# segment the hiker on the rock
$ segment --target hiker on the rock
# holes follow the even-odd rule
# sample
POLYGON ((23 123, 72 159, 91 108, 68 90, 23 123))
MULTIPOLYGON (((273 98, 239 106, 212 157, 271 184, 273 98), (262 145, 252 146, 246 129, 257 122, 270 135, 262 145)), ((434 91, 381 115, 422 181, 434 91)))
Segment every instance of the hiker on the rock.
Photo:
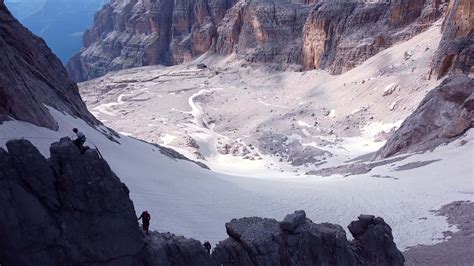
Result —
POLYGON ((142 219, 143 232, 144 230, 148 236, 149 232, 149 226, 151 218, 150 214, 149 214, 146 210, 142 212, 142 213, 138 219, 138 220, 142 219))
POLYGON ((211 250, 211 245, 207 240, 203 245, 205 249, 206 249, 209 254, 210 254, 211 250))
POLYGON ((83 146, 86 140, 86 139, 85 135, 76 128, 74 128, 73 131, 76 135, 78 137, 74 140, 74 144, 81 150, 81 153, 84 149, 84 146, 83 146))

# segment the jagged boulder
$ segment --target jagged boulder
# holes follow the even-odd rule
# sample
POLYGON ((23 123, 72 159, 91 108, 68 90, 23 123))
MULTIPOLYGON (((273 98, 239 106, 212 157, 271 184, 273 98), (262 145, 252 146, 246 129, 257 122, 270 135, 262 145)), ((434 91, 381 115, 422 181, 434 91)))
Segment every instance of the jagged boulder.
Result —
POLYGON ((450 141, 461 135, 474 126, 474 112, 473 108, 474 88, 474 80, 468 76, 462 75, 454 75, 444 80, 438 87, 428 93, 415 111, 402 124, 398 130, 389 138, 387 142, 376 154, 374 158, 379 159, 385 158, 400 153, 423 151, 433 149, 439 145, 450 141))
POLYGON ((4 265, 25 265, 104 264, 111 263, 128 265, 142 261, 145 244, 139 230, 133 206, 128 196, 129 191, 114 174, 104 160, 100 158, 94 150, 89 150, 82 155, 68 137, 51 146, 51 159, 46 160, 28 140, 11 140, 7 142, 8 152, 0 148, 0 236, 0 262, 4 265))
POLYGON ((352 247, 356 254, 358 254, 359 262, 362 265, 403 265, 405 260, 402 253, 397 248, 393 241, 392 231, 390 227, 382 218, 371 215, 360 215, 357 221, 351 222, 348 228, 353 236, 352 247))

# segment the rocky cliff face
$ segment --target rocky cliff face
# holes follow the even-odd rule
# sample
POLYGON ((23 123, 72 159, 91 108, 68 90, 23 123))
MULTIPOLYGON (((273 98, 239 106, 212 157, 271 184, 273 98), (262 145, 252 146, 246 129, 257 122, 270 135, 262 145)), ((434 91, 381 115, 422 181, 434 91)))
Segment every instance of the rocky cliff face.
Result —
POLYGON ((178 64, 208 51, 223 55, 234 53, 239 57, 250 62, 270 63, 277 68, 307 69, 324 68, 333 73, 341 73, 360 64, 373 55, 397 42, 410 38, 428 27, 443 15, 444 0, 388 1, 342 1, 260 0, 256 1, 244 0, 199 1, 115 0, 97 14, 93 28, 84 35, 84 49, 69 62, 67 69, 73 79, 81 81, 101 76, 109 71, 139 66, 159 64, 178 64))
POLYGON ((46 160, 31 143, 25 140, 12 140, 7 143, 8 152, 0 148, 0 248, 0 264, 5 265, 213 265, 402 265, 405 259, 394 243, 390 227, 380 218, 364 215, 348 226, 355 239, 351 242, 347 241, 345 232, 341 226, 330 224, 315 224, 305 216, 304 211, 298 211, 279 222, 273 219, 251 218, 235 219, 225 225, 230 238, 218 243, 212 254, 208 254, 199 241, 165 233, 152 232, 149 237, 140 232, 128 189, 111 170, 106 161, 99 157, 95 150, 88 150, 82 155, 69 138, 64 138, 50 147, 51 158, 46 160))
POLYGON ((441 78, 450 72, 455 73, 474 73, 474 15, 474 4, 468 0, 454 0, 450 1, 447 14, 443 24, 443 36, 433 63, 433 73, 437 78, 441 78))
POLYGON ((331 72, 337 74, 344 72, 360 64, 380 51, 400 41, 408 39, 428 27, 442 15, 442 1, 436 0, 418 0, 412 1, 401 0, 397 1, 375 1, 371 2, 353 1, 324 1, 316 5, 309 16, 303 31, 302 42, 302 64, 306 69, 321 68, 327 69, 331 72))
POLYGON ((260 62, 282 64, 284 68, 286 65, 300 64, 301 60, 301 37, 305 23, 313 5, 285 0, 261 0, 257 1, 241 0, 228 11, 221 24, 218 30, 218 38, 213 50, 216 53, 224 55, 235 53, 242 58, 250 62, 260 62))
POLYGON ((67 66, 70 77, 78 81, 82 81, 101 76, 110 71, 140 66, 162 64, 166 65, 177 64, 208 51, 216 36, 217 26, 224 16, 225 12, 233 4, 233 0, 200 0, 196 1, 180 0, 114 0, 95 15, 94 27, 84 33, 84 47, 82 51, 71 59, 67 66))
POLYGON ((442 84, 428 93, 417 109, 404 121, 399 129, 390 137, 385 145, 377 153, 375 158, 380 159, 388 157, 398 153, 423 151, 432 149, 443 143, 448 142, 461 135, 474 126, 474 80, 464 75, 453 75, 442 82, 442 84))
POLYGON ((35 36, 23 26, 10 14, 2 0, 0 4, 0 122, 11 119, 21 120, 52 129, 56 129, 57 125, 45 106, 50 106, 92 123, 98 123, 96 119, 88 112, 80 97, 76 84, 67 78, 67 74, 59 59, 52 53, 43 40, 35 36))

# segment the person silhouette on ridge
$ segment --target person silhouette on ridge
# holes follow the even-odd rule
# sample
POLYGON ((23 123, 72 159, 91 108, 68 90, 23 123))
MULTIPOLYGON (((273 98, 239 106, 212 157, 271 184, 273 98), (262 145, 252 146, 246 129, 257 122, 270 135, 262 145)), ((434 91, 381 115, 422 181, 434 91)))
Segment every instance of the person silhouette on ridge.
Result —
POLYGON ((151 218, 150 214, 149 214, 146 210, 142 212, 142 213, 138 219, 138 220, 142 219, 142 225, 143 231, 145 231, 148 236, 149 232, 149 226, 151 218))

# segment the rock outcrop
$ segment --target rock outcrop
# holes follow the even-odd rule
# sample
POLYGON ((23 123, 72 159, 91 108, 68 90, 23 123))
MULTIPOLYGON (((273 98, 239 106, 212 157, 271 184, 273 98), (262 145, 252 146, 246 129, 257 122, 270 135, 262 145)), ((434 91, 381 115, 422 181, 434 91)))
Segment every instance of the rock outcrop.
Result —
POLYGON ((0 255, 0 264, 5 265, 149 265, 380 265, 403 265, 404 258, 394 244, 390 228, 382 219, 371 216, 362 216, 348 227, 355 239, 351 242, 347 241, 345 232, 341 226, 326 223, 317 225, 307 218, 303 210, 289 215, 281 222, 256 217, 235 219, 225 225, 230 238, 219 243, 212 254, 208 254, 199 241, 165 233, 152 232, 147 236, 140 232, 128 189, 111 170, 106 161, 99 157, 95 150, 89 149, 82 155, 69 138, 64 138, 50 147, 51 158, 46 160, 28 140, 11 140, 7 142, 8 152, 0 148, 0 255))
POLYGON ((226 10, 232 6, 234 0, 200 0, 196 1, 178 0, 113 0, 96 14, 93 27, 85 33, 83 39, 84 47, 81 52, 73 57, 67 65, 70 77, 77 81, 82 81, 101 76, 110 71, 142 66, 161 64, 166 65, 177 64, 208 51, 216 37, 217 31, 217 26, 225 15, 226 10))
POLYGON ((302 38, 302 64, 307 69, 324 68, 335 74, 344 72, 362 63, 370 57, 398 42, 412 37, 428 27, 442 15, 442 1, 436 0, 400 0, 396 1, 322 1, 314 7, 305 25, 302 38))
POLYGON ((438 78, 440 78, 451 72, 454 73, 466 73, 464 74, 474 73, 474 4, 469 0, 451 0, 449 6, 447 14, 443 23, 443 36, 434 59, 433 65, 434 75, 438 78))
POLYGON ((453 75, 443 81, 441 85, 429 92, 412 115, 407 118, 396 132, 390 137, 385 145, 375 154, 375 159, 380 159, 401 153, 423 151, 435 148, 442 143, 448 142, 461 135, 474 126, 474 80, 464 75, 453 75))
POLYGON ((360 215, 359 220, 351 223, 349 228, 354 237, 352 242, 347 241, 345 230, 341 226, 327 223, 317 224, 306 218, 302 210, 289 215, 281 222, 271 219, 266 219, 255 217, 251 218, 235 219, 225 225, 229 238, 219 243, 214 250, 212 257, 221 265, 403 265, 404 257, 393 242, 391 229, 381 218, 367 215, 360 215))
POLYGON ((67 73, 59 59, 55 56, 42 39, 35 36, 15 19, 7 9, 2 0, 0 6, 0 122, 12 119, 21 120, 52 129, 57 129, 57 124, 44 105, 50 106, 58 110, 63 111, 80 118, 92 124, 99 123, 87 110, 85 105, 82 101, 76 84, 68 78, 67 73))
POLYGON ((129 192, 127 188, 115 175, 104 160, 100 158, 94 150, 89 150, 82 155, 67 137, 50 147, 51 157, 48 161, 28 140, 14 140, 7 142, 8 153, 0 148, 0 235, 0 264, 5 265, 56 265, 113 264, 130 265, 139 263, 143 256, 145 244, 140 232, 132 203, 128 196, 129 192))
POLYGON ((70 60, 67 67, 70 76, 77 81, 81 81, 101 76, 110 71, 133 67, 160 64, 168 65, 181 63, 208 51, 222 55, 234 53, 240 58, 250 62, 267 63, 276 68, 299 70, 303 67, 307 69, 324 68, 333 73, 342 73, 360 64, 380 51, 398 42, 412 37, 428 27, 443 15, 444 0, 357 1, 353 0, 342 1, 260 0, 256 1, 244 0, 204 0, 187 2, 183 0, 166 1, 162 0, 114 0, 96 15, 94 26, 84 34, 84 49, 70 60))

